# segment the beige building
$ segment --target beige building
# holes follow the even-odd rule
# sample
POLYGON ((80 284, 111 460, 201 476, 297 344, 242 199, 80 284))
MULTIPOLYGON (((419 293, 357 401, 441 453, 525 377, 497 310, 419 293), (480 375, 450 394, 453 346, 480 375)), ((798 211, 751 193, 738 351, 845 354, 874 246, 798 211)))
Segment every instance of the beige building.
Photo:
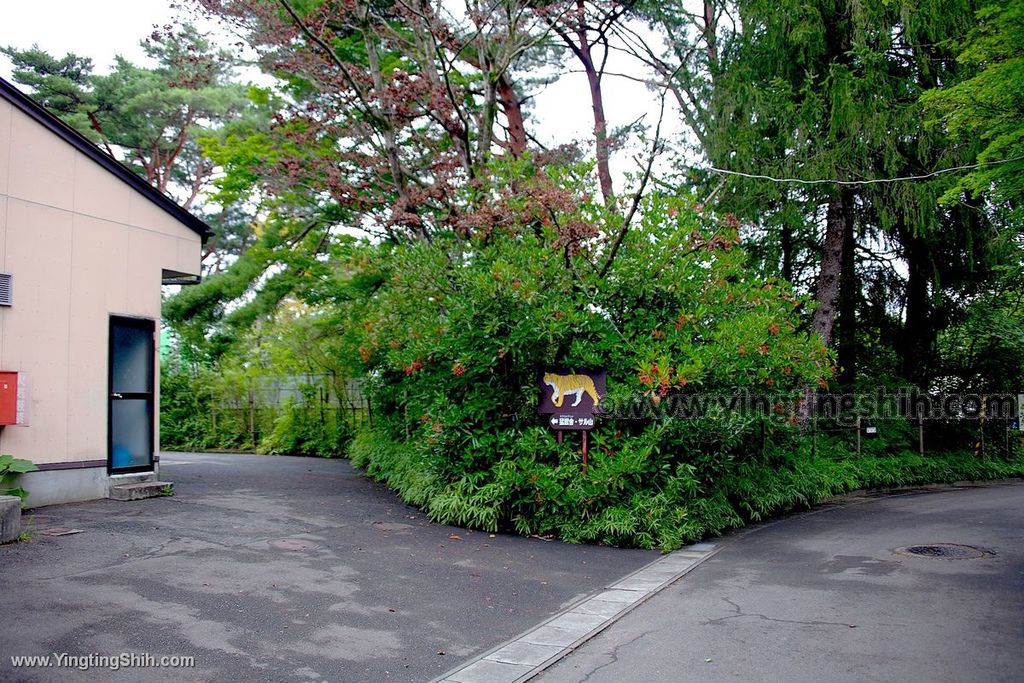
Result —
POLYGON ((20 484, 29 491, 28 507, 107 497, 112 484, 156 478, 158 471, 158 335, 162 283, 199 278, 201 247, 209 232, 208 227, 0 78, 0 424, 0 452, 35 462, 40 471, 24 475, 20 484))

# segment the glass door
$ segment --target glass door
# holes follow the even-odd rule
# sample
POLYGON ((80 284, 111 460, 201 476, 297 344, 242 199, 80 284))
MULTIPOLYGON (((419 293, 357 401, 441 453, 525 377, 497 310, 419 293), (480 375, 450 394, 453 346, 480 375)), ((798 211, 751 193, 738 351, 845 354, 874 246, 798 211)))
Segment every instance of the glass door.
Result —
POLYGON ((109 353, 108 468, 113 473, 151 471, 153 467, 154 435, 154 388, 155 350, 154 345, 155 323, 151 320, 116 317, 110 319, 109 353))

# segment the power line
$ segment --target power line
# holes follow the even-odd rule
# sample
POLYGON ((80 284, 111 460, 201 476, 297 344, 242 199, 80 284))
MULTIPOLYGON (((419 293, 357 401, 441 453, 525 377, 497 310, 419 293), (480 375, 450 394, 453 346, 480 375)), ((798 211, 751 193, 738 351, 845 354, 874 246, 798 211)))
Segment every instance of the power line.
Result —
POLYGON ((761 174, 753 174, 737 171, 717 168, 712 166, 705 169, 719 174, 737 176, 752 179, 765 180, 778 183, 794 183, 807 185, 830 184, 845 186, 851 186, 879 184, 924 180, 951 173, 1024 160, 1024 155, 996 161, 982 162, 942 169, 925 174, 892 178, 857 180, 820 179, 780 178, 761 174))

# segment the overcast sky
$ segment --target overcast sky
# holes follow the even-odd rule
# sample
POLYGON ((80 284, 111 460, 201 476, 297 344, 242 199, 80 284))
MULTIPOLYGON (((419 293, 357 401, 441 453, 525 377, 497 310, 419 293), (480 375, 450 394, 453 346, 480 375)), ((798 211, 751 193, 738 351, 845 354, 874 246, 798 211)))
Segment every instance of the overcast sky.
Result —
MULTIPOLYGON (((141 61, 143 54, 137 43, 153 31, 153 26, 167 23, 174 16, 166 1, 154 0, 134 0, 124 1, 98 0, 90 2, 85 0, 3 0, 2 19, 0 23, 0 45, 26 48, 35 43, 52 54, 61 55, 70 52, 93 58, 98 67, 105 70, 112 62, 117 53, 136 61, 141 61)), ((0 74, 5 78, 10 78, 10 63, 0 56, 0 74)))
MULTIPOLYGON (((0 27, 0 45, 26 48, 35 43, 52 54, 61 56, 69 52, 93 58, 98 71, 103 72, 109 68, 115 55, 120 54, 136 62, 143 61, 143 53, 138 43, 157 26, 168 23, 175 17, 166 0, 38 0, 30 1, 0 0, 3 5, 0 27)), ((530 128, 546 144, 566 142, 571 139, 590 140, 593 122, 585 78, 577 73, 562 79, 536 99, 533 112, 544 125, 530 128)), ((656 99, 642 84, 606 75, 605 104, 610 126, 624 125, 646 114, 651 126, 657 121, 656 99)), ((615 175, 620 177, 633 164, 621 153, 614 161, 615 175)), ((617 64, 613 58, 609 71, 636 71, 636 67, 621 59, 617 64)), ((10 63, 0 55, 0 77, 10 80, 10 63)), ((667 111, 666 131, 678 131, 677 118, 667 111)))

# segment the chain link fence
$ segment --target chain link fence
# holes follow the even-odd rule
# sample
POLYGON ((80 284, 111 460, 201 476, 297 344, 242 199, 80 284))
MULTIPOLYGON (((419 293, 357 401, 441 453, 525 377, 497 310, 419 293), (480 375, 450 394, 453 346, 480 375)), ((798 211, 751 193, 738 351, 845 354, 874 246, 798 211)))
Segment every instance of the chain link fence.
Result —
POLYGON ((238 391, 216 397, 210 407, 210 427, 214 441, 227 448, 271 452, 293 452, 323 455, 339 455, 333 450, 342 448, 350 435, 360 427, 372 424, 373 416, 369 401, 363 393, 360 382, 326 375, 305 374, 289 376, 266 376, 254 378, 238 391))

